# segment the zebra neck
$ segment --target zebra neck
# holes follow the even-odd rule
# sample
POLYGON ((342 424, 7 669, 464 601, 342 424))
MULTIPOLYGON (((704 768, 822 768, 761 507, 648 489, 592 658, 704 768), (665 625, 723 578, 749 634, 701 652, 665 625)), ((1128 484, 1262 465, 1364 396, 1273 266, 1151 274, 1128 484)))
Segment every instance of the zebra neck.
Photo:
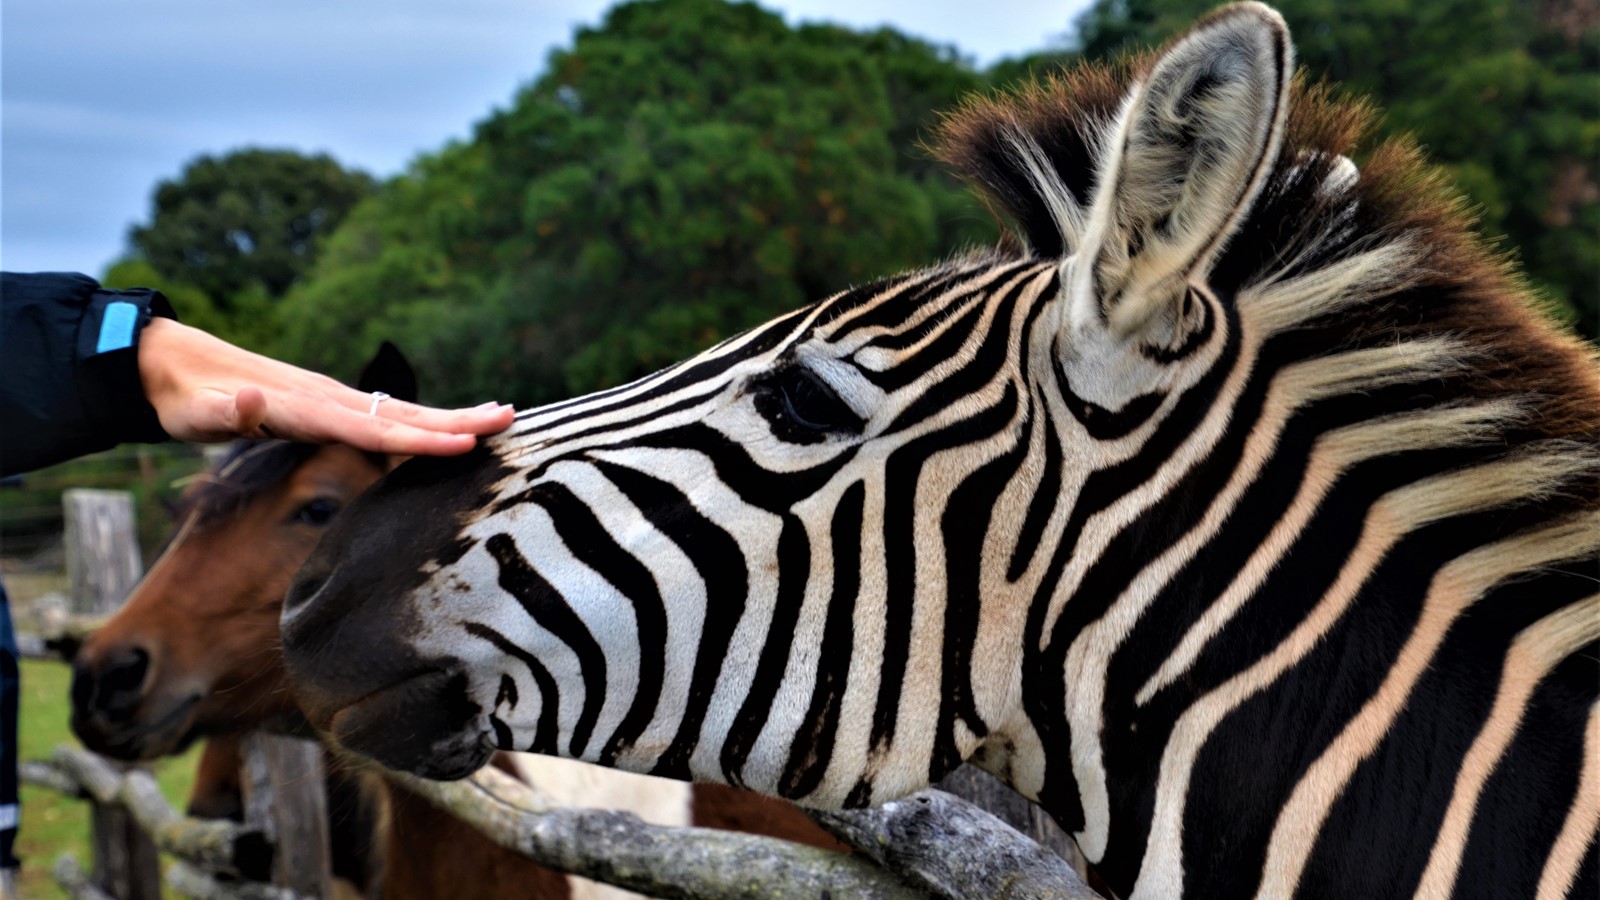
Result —
POLYGON ((1517 671, 1528 689, 1600 636, 1592 570, 1600 551, 1600 516, 1581 501, 1549 502, 1552 486, 1579 483, 1597 470, 1592 451, 1538 443, 1509 454, 1491 438, 1520 415, 1515 402, 1433 406, 1418 385, 1407 381, 1354 395, 1319 396, 1320 386, 1383 361, 1383 356, 1274 366, 1266 345, 1243 376, 1218 388, 1230 425, 1199 445, 1172 454, 1188 468, 1166 474, 1168 489, 1074 565, 1079 575, 1026 679, 1041 774, 1019 772, 1015 753, 995 752, 988 764, 1037 799, 1071 832, 1113 885, 1178 884, 1189 865, 1231 870, 1234 860, 1184 858, 1185 825, 1214 835, 1203 847, 1248 847, 1303 868, 1318 827, 1359 832, 1345 808, 1364 795, 1378 805, 1419 786, 1449 798, 1455 788, 1397 768, 1386 779, 1363 770, 1363 764, 1401 766, 1392 747, 1437 746, 1442 758, 1463 759, 1473 734, 1506 733, 1482 707, 1501 677, 1517 671), (1443 727, 1454 720, 1481 723, 1482 732, 1443 727))

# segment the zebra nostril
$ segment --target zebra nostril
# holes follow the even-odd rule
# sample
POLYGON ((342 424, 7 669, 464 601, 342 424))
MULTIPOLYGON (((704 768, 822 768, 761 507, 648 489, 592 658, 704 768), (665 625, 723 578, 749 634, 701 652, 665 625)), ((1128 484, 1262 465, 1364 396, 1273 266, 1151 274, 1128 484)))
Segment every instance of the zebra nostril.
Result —
POLYGON ((283 600, 282 611, 283 623, 286 628, 295 616, 303 617, 313 614, 319 606, 327 606, 316 601, 317 596, 333 581, 338 569, 336 558, 327 545, 328 541, 323 541, 313 553, 296 571, 283 600))
POLYGON ((285 614, 299 611, 309 603, 327 582, 330 573, 326 570, 313 572, 303 568, 295 578, 286 594, 284 602, 284 610, 285 614))
POLYGON ((285 595, 280 621, 280 633, 285 649, 306 648, 322 630, 321 626, 337 616, 337 603, 333 602, 339 587, 333 567, 319 564, 315 559, 300 570, 285 595))

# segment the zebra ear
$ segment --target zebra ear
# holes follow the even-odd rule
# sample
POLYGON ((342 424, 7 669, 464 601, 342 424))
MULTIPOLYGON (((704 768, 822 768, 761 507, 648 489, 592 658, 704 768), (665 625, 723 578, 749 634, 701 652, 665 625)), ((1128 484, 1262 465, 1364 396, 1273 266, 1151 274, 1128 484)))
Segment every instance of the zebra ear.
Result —
POLYGON ((1176 307, 1189 280, 1203 277, 1213 259, 1252 204, 1276 156, 1284 126, 1293 55, 1285 22, 1273 9, 1251 1, 1222 8, 1166 48, 1126 98, 1099 168, 1098 189, 1089 214, 1084 242, 1068 280, 1073 321, 1081 325, 1098 319, 1120 336, 1131 336, 1176 307))

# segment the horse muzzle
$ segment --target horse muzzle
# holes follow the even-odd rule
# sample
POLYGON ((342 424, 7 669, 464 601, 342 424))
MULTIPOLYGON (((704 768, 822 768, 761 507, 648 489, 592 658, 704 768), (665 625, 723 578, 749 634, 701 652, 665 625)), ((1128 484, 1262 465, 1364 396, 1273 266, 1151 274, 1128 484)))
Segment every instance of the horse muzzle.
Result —
POLYGON ((200 691, 173 696, 164 691, 148 691, 149 654, 141 648, 121 650, 87 662, 81 658, 74 668, 71 691, 72 711, 70 726, 86 747, 106 756, 126 760, 148 760, 179 752, 195 738, 194 714, 204 696, 200 691))

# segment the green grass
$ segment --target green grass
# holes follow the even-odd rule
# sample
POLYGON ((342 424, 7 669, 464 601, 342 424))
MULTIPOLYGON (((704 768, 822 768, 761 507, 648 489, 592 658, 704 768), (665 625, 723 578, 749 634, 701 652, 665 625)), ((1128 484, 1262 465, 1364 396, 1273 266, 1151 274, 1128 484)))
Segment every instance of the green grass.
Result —
MULTIPOLYGON (((17 850, 23 861, 19 887, 22 898, 66 898, 51 878, 50 868, 61 852, 73 852, 86 868, 90 866, 89 847, 88 803, 24 785, 21 792, 22 813, 17 850)), ((48 758, 54 747, 61 744, 78 745, 68 726, 70 669, 61 663, 24 660, 21 664, 20 755, 23 760, 48 758)), ((181 812, 193 781, 200 745, 181 756, 156 763, 153 770, 167 800, 181 812)))

